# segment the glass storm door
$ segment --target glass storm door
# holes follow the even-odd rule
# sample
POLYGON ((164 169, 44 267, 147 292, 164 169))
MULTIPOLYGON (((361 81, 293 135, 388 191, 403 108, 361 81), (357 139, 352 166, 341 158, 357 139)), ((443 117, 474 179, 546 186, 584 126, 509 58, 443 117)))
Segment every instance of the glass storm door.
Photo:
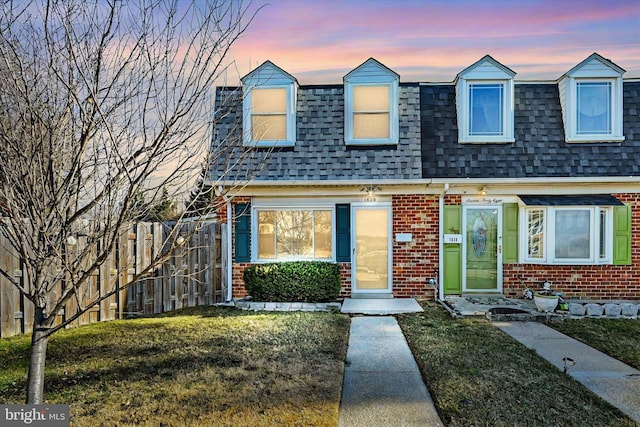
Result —
POLYGON ((463 211, 464 236, 463 241, 463 292, 502 292, 502 273, 501 268, 502 262, 501 231, 502 227, 501 220, 501 207, 497 206, 482 207, 478 206, 464 206, 463 211))
POLYGON ((353 207, 352 225, 354 225, 352 251, 353 249, 352 264, 352 292, 373 293, 386 293, 391 292, 390 221, 390 208, 385 206, 371 206, 353 207))

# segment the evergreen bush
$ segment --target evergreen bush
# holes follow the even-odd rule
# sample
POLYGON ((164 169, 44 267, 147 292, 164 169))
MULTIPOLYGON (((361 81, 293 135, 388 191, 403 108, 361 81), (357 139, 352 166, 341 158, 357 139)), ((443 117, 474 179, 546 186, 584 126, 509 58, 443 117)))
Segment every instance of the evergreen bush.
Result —
POLYGON ((243 278, 247 292, 255 301, 276 302, 309 302, 330 301, 336 299, 340 292, 341 280, 339 266, 334 263, 315 261, 293 261, 276 263, 258 264, 245 268, 243 278))

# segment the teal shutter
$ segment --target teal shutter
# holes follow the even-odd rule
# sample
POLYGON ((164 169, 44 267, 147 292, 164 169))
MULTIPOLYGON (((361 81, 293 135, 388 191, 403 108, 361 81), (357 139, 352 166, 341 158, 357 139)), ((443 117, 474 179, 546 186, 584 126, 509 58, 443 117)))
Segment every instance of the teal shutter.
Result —
POLYGON ((503 264, 511 264, 518 263, 518 203, 503 203, 503 243, 502 260, 503 264))
POLYGON ((613 246, 613 265, 631 265, 631 244, 632 240, 631 219, 631 205, 625 205, 623 206, 614 206, 613 229, 614 227, 613 246))
MULTIPOLYGON (((461 294, 462 284, 462 244, 443 244, 443 286, 445 295, 454 294, 461 294)), ((461 234, 462 220, 462 206, 458 205, 444 205, 443 222, 444 234, 461 234)))
POLYGON ((350 204, 336 204, 336 262, 351 262, 351 241, 350 218, 350 204))
POLYGON ((239 203, 235 205, 235 262, 250 262, 251 260, 250 242, 251 230, 251 211, 249 203, 239 203))

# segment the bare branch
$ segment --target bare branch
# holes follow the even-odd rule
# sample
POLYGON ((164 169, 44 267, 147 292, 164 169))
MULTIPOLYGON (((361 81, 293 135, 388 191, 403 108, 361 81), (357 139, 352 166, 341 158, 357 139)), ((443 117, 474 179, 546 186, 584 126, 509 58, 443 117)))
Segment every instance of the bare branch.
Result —
MULTIPOLYGON (((118 283, 114 292, 88 300, 79 293, 116 250, 118 239, 145 206, 134 202, 140 193, 152 203, 163 196, 161 188, 170 190, 170 197, 176 197, 202 168, 203 155, 208 151, 216 121, 223 117, 215 111, 215 83, 222 80, 231 63, 226 57, 232 44, 245 32, 258 10, 240 0, 198 0, 188 4, 171 0, 145 0, 138 2, 68 0, 35 0, 31 2, 3 2, 0 6, 0 211, 5 218, 0 223, 0 234, 23 264, 22 284, 0 266, 0 274, 35 304, 35 327, 39 341, 76 320, 92 307, 130 285, 163 262, 181 245, 176 243, 185 219, 181 216, 165 237, 165 250, 130 281, 118 283), (54 327, 58 312, 75 301, 76 310, 54 327), (73 243, 82 237, 83 246, 73 243)), ((262 156, 254 152, 244 150, 244 156, 262 156)))

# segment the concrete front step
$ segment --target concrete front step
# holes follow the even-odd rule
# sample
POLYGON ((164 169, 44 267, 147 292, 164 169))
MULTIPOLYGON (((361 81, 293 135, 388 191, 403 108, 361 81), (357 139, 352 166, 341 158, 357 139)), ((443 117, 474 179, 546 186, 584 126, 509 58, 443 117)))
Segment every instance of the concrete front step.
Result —
POLYGON ((424 311, 415 299, 411 298, 379 299, 358 299, 348 298, 343 301, 341 313, 352 314, 377 315, 387 315, 422 312, 424 311))
POLYGON ((351 298, 354 299, 393 299, 394 297, 392 293, 352 293, 351 298))

